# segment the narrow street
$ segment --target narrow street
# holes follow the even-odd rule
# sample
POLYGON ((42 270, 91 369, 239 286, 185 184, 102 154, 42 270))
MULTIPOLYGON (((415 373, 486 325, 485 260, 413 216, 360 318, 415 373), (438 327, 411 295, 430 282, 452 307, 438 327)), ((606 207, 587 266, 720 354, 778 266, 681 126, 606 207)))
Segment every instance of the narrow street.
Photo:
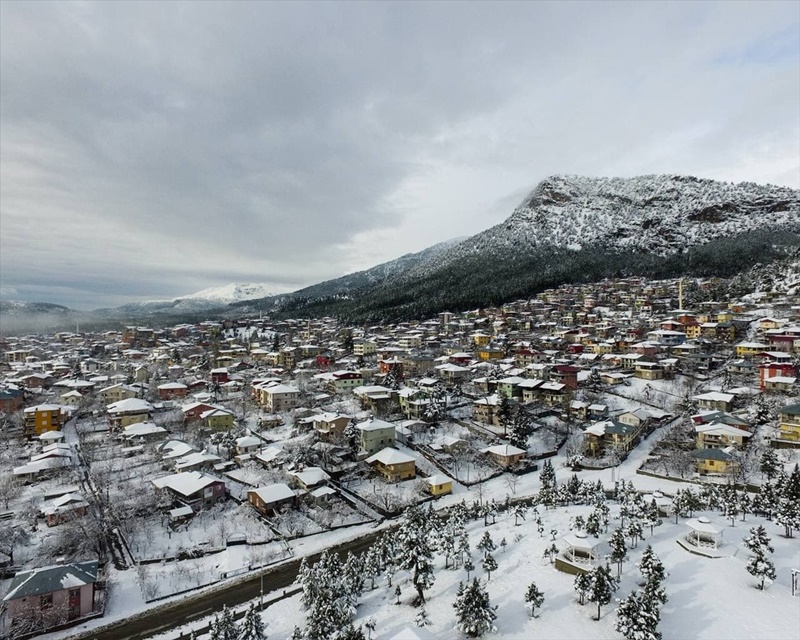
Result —
MULTIPOLYGON (((223 585, 211 591, 194 597, 182 598, 147 611, 128 619, 117 621, 99 628, 83 631, 77 628, 73 634, 65 636, 73 640, 144 640, 158 634, 177 628, 221 610, 223 606, 234 607, 259 597, 261 590, 261 576, 257 573, 242 580, 223 585)), ((263 572, 263 594, 290 588, 295 580, 302 560, 295 559, 263 572)), ((382 532, 372 532, 358 539, 328 549, 344 556, 349 552, 360 554, 367 550, 382 532)), ((321 557, 321 552, 306 557, 308 562, 313 563, 321 557)))

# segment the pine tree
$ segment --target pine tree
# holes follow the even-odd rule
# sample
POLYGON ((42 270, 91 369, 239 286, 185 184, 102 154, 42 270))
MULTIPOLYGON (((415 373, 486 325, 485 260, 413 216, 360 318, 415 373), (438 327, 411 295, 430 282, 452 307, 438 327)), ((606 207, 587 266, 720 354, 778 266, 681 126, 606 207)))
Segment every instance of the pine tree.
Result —
POLYGON ((433 560, 433 549, 430 541, 427 520, 423 512, 417 506, 410 506, 405 512, 403 522, 398 532, 397 538, 400 568, 410 571, 412 575, 412 582, 417 591, 419 603, 425 603, 424 591, 430 588, 435 580, 433 560))
POLYGON ((529 417, 519 405, 513 413, 508 434, 509 443, 514 446, 527 451, 529 437, 534 433, 533 424, 529 417))
POLYGON ((429 626, 433 623, 430 620, 425 608, 423 606, 417 613, 415 617, 414 623, 416 627, 422 627, 429 626))
POLYGON ((262 619, 261 614, 257 609, 255 604, 251 604, 248 609, 242 623, 237 640, 266 640, 267 637, 262 619))
POLYGON ((542 489, 547 488, 554 490, 556 485, 556 478, 555 471, 549 458, 544 460, 540 474, 540 478, 542 489))
POLYGON ((467 581, 469 581, 469 577, 471 572, 475 570, 475 567, 471 559, 471 558, 468 557, 464 563, 464 568, 467 573, 467 581))
POLYGON ((627 640, 661 640, 661 634, 657 629, 660 618, 660 614, 657 603, 653 602, 644 594, 640 595, 633 591, 628 597, 622 600, 616 611, 617 617, 615 624, 615 630, 622 634, 627 640))
POLYGON ((776 476, 781 466, 776 453, 774 449, 770 447, 765 450, 760 459, 760 472, 765 475, 768 481, 772 481, 776 476))
POLYGON ((759 589, 763 590, 766 577, 774 581, 776 575, 774 565, 766 554, 775 552, 768 535, 766 529, 762 526, 750 528, 750 535, 744 538, 744 545, 753 555, 748 562, 746 568, 749 573, 760 580, 759 589))
POLYGON ((612 576, 609 565, 600 565, 593 570, 590 575, 590 586, 588 594, 589 601, 593 602, 597 604, 597 620, 600 620, 601 607, 611 602, 612 597, 618 586, 619 582, 618 578, 612 576))
POLYGON ((489 532, 485 531, 481 539, 477 545, 477 549, 484 553, 484 557, 486 556, 496 549, 496 547, 493 541, 489 532))
POLYGON ((600 517, 596 509, 589 514, 586 520, 585 526, 585 530, 587 534, 591 535, 596 538, 598 538, 600 533, 601 527, 601 522, 600 517))
POLYGON ((644 592, 653 600, 665 604, 667 600, 666 591, 661 587, 666 578, 666 573, 663 564, 655 553, 649 544, 643 554, 640 563, 637 565, 645 581, 644 588, 644 592))
POLYGON ((531 609, 531 616, 536 618, 535 612, 536 608, 540 608, 543 604, 544 600, 544 593, 538 589, 535 583, 531 583, 528 588, 525 595, 525 600, 531 609))
POLYGON ((629 523, 627 529, 627 535, 631 540, 631 548, 637 548, 639 540, 644 540, 644 534, 642 525, 640 519, 632 519, 629 523))
POLYGON ((746 566, 747 572, 760 580, 758 588, 763 590, 766 579, 774 580, 776 576, 775 568, 773 563, 766 554, 766 550, 760 548, 749 560, 746 566))
POLYGON ((610 559, 618 565, 618 576, 621 575, 621 565, 627 558, 627 548, 625 536, 622 528, 617 528, 612 535, 609 542, 611 549, 610 559))
POLYGON ((487 632, 494 630, 494 621, 497 617, 496 608, 491 606, 488 594, 476 577, 471 584, 465 588, 460 586, 454 606, 456 610, 457 628, 470 637, 478 637, 487 632))
POLYGON ((783 498, 779 505, 776 523, 784 527, 786 537, 793 538, 793 531, 800 528, 800 501, 788 498, 783 498))
POLYGON ((482 562, 482 566, 484 570, 487 574, 487 580, 490 580, 491 576, 491 572, 496 570, 498 567, 497 563, 493 555, 487 554, 484 558, 482 562))
POLYGON ((584 605, 586 596, 591 588, 591 579, 590 574, 581 572, 576 575, 573 585, 579 597, 579 601, 580 605, 584 605))

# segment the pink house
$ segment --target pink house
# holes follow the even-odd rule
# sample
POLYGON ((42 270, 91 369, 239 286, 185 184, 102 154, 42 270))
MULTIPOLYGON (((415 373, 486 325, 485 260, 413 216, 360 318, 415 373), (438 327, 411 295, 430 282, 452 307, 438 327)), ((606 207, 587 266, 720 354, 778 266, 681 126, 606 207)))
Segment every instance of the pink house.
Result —
POLYGON ((63 564, 34 569, 17 573, 11 583, 8 594, 3 599, 13 626, 25 633, 27 629, 45 629, 86 616, 94 611, 94 587, 99 569, 97 560, 79 563, 63 564))

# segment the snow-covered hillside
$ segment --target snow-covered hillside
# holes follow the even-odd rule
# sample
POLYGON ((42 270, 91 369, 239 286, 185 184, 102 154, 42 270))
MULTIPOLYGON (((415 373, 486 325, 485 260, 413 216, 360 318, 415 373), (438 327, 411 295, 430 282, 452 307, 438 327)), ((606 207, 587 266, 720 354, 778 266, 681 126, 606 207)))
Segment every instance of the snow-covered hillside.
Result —
POLYGON ((800 192, 791 188, 745 182, 736 184, 676 175, 652 175, 629 178, 597 178, 557 175, 541 181, 504 222, 465 240, 406 274, 406 278, 424 277, 437 270, 460 259, 477 255, 493 255, 553 248, 573 250, 590 247, 624 251, 642 251, 664 256, 717 239, 754 230, 800 225, 800 192))
POLYGON ((220 304, 227 304, 247 300, 266 297, 273 295, 265 284, 261 283, 240 284, 232 283, 224 286, 208 288, 186 296, 182 296, 179 300, 185 301, 190 300, 206 301, 220 304))

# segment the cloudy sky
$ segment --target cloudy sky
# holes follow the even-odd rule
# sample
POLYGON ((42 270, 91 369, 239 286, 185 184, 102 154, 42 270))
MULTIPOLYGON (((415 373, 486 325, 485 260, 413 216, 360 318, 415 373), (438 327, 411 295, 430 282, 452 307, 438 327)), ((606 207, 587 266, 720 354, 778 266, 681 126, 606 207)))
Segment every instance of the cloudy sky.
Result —
POLYGON ((4 298, 50 301, 84 310, 142 299, 168 298, 231 282, 266 282, 277 292, 288 291, 391 259, 450 238, 475 233, 501 221, 539 180, 554 173, 625 176, 661 172, 689 174, 732 181, 747 180, 800 187, 800 2, 450 3, 345 3, 17 2, 0 2, 0 293, 4 298))

